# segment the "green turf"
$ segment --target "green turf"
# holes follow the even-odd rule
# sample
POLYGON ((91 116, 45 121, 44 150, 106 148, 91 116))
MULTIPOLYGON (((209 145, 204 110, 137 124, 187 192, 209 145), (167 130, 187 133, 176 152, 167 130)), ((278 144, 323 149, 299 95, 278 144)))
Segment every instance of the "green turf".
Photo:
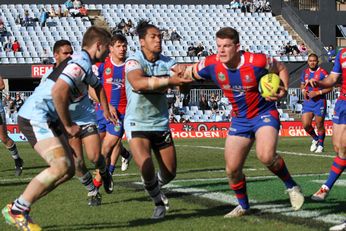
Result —
MULTIPOLYGON (((166 191, 170 201, 171 209, 164 221, 153 221, 149 219, 153 208, 152 203, 139 183, 140 179, 137 168, 132 161, 127 175, 115 176, 116 188, 112 195, 108 195, 101 191, 103 197, 102 206, 93 208, 87 206, 86 192, 76 178, 64 184, 35 204, 32 208, 31 216, 46 230, 195 230, 326 230, 331 224, 304 218, 288 217, 280 213, 262 213, 258 211, 249 216, 235 219, 224 219, 223 215, 230 211, 234 206, 223 202, 205 198, 187 193, 175 191, 168 187, 166 191)), ((178 169, 176 181, 171 182, 185 189, 202 189, 211 192, 219 192, 233 197, 233 192, 229 189, 225 174, 223 146, 224 139, 187 139, 175 141, 177 151, 178 169), (217 147, 215 149, 195 146, 217 147), (203 178, 206 181, 196 181, 203 178)), ((317 175, 328 173, 333 158, 328 158, 312 156, 298 156, 284 153, 286 152, 309 153, 310 139, 306 138, 280 138, 278 149, 285 160, 289 169, 303 189, 306 196, 306 203, 303 210, 312 211, 318 211, 324 214, 330 214, 345 215, 344 187, 336 185, 327 201, 323 203, 317 203, 309 200, 309 196, 319 188, 320 184, 312 180, 324 180, 327 175, 317 175), (301 174, 313 174, 313 176, 297 176, 301 174)), ((29 181, 33 177, 46 166, 42 160, 27 143, 18 143, 18 147, 25 162, 25 168, 22 176, 18 178, 14 176, 13 162, 5 149, 1 147, 0 178, 0 206, 3 207, 7 203, 19 196, 29 181)), ((257 159, 253 148, 246 162, 244 171, 248 179, 248 190, 250 198, 257 202, 251 205, 266 204, 288 205, 288 201, 283 185, 277 178, 252 179, 256 176, 268 176, 272 175, 257 159)), ((329 136, 326 140, 326 151, 323 155, 334 155, 329 136)), ((0 218, 0 230, 15 230, 9 226, 5 225, 4 220, 0 218)), ((116 173, 121 173, 118 166, 116 173)))

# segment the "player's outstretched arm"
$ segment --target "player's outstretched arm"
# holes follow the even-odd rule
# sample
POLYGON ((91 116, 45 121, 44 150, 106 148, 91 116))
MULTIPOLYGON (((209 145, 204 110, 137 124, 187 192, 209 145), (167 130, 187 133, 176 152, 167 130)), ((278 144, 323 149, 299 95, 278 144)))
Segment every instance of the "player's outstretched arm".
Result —
POLYGON ((278 91, 275 96, 270 97, 266 97, 266 100, 269 101, 277 101, 282 98, 286 96, 288 90, 289 80, 289 74, 287 69, 285 65, 282 63, 275 60, 273 62, 272 68, 268 71, 278 74, 282 83, 282 86, 280 86, 278 91))
POLYGON ((58 79, 56 83, 54 85, 52 89, 52 94, 53 102, 54 104, 59 117, 65 128, 68 134, 72 136, 73 137, 77 137, 80 132, 80 127, 77 125, 72 123, 72 122, 68 108, 70 99, 70 90, 69 86, 64 80, 60 79, 58 79))
POLYGON ((317 81, 313 79, 310 79, 310 85, 314 87, 319 87, 317 86, 324 88, 332 88, 337 82, 340 75, 339 73, 331 72, 328 76, 321 81, 317 81))
POLYGON ((3 80, 1 76, 0 77, 0 91, 4 89, 5 87, 4 81, 3 80))

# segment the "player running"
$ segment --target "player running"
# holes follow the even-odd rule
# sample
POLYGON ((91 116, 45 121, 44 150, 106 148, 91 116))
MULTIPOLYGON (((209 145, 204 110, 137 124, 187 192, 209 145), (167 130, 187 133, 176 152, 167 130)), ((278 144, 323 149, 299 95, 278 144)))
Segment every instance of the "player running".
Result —
POLYGON ((160 187, 170 182, 176 176, 176 153, 168 122, 168 106, 166 97, 163 92, 170 86, 175 86, 190 82, 192 80, 186 80, 177 75, 181 72, 173 59, 165 56, 161 55, 162 47, 162 40, 159 28, 145 21, 139 21, 137 28, 141 50, 128 58, 125 65, 126 83, 126 93, 128 101, 125 117, 125 128, 126 136, 129 142, 133 157, 141 173, 145 189, 155 203, 154 212, 151 219, 160 219, 164 217, 166 213, 168 202, 164 195, 161 191, 160 187), (156 175, 151 154, 151 149, 153 150, 159 164, 160 170, 156 175), (177 71, 174 75, 172 68, 177 71))
POLYGON ((342 85, 340 95, 335 105, 333 120, 333 133, 332 140, 334 149, 337 154, 333 161, 329 175, 326 181, 316 193, 311 196, 312 200, 319 201, 324 201, 328 195, 334 184, 346 167, 346 49, 344 48, 339 51, 335 59, 334 67, 328 77, 322 80, 318 80, 312 79, 309 81, 311 86, 316 87, 326 88, 330 88, 337 84, 339 77, 341 76, 342 85))
POLYGON ((233 108, 232 117, 232 124, 229 130, 225 145, 225 152, 226 170, 230 187, 235 193, 239 203, 231 212, 225 215, 225 217, 238 217, 249 213, 250 209, 246 186, 246 179, 243 171, 243 167, 247 156, 255 140, 256 142, 256 151, 258 159, 272 172, 280 178, 284 183, 290 198, 291 205, 294 210, 300 209, 303 205, 304 199, 300 188, 291 176, 282 157, 276 153, 276 149, 278 138, 278 132, 280 128, 279 115, 274 102, 285 96, 287 92, 289 75, 285 66, 281 63, 263 54, 257 54, 240 51, 239 34, 234 28, 226 27, 219 30, 216 34, 216 42, 218 51, 217 55, 208 56, 205 60, 187 68, 185 77, 198 80, 203 79, 213 80, 222 90, 231 103, 233 108), (277 73, 282 81, 283 85, 275 96, 264 99, 260 94, 258 90, 258 84, 261 77, 269 72, 277 73))
POLYGON ((86 55, 79 55, 78 64, 84 64, 78 67, 77 62, 73 63, 68 63, 71 59, 67 59, 56 68, 53 71, 44 82, 37 87, 34 92, 26 101, 19 112, 18 121, 20 129, 32 146, 47 163, 50 166, 44 170, 35 177, 28 185, 21 196, 14 201, 3 208, 2 213, 6 222, 16 227, 20 230, 28 230, 35 231, 42 230, 39 225, 33 222, 29 215, 31 205, 39 199, 73 176, 75 171, 71 149, 68 144, 68 136, 73 137, 79 136, 81 129, 78 125, 72 122, 69 114, 68 107, 70 101, 75 101, 81 97, 86 90, 84 82, 95 88, 100 86, 98 80, 92 73, 91 69, 92 63, 103 57, 107 50, 111 35, 104 29, 96 27, 90 27, 85 33, 83 39, 83 48, 86 55), (58 116, 64 126, 63 129, 58 119, 58 116))
POLYGON ((325 129, 324 125, 324 121, 326 113, 326 94, 330 92, 333 88, 312 87, 309 83, 309 79, 322 80, 328 75, 326 71, 322 68, 318 66, 318 56, 312 53, 308 57, 308 68, 303 71, 301 77, 301 90, 304 97, 302 121, 305 131, 313 138, 312 143, 310 149, 311 152, 322 153, 324 149, 325 129), (315 120, 318 133, 317 135, 312 125, 312 121, 315 116, 315 120))

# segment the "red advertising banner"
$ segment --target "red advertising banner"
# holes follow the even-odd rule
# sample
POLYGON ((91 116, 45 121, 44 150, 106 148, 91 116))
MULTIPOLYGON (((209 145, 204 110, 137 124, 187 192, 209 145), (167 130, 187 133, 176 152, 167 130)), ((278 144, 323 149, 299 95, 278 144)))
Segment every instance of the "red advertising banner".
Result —
MULTIPOLYGON (((180 123, 170 124, 170 126, 173 138, 177 139, 182 138, 226 138, 230 122, 200 122, 198 123, 180 123)), ((308 136, 303 127, 302 122, 298 121, 292 122, 281 122, 281 128, 279 134, 281 136, 289 137, 304 136, 308 136)), ((8 133, 13 134, 19 134, 20 132, 18 125, 7 125, 8 133)), ((325 121, 326 135, 331 137, 332 133, 332 121, 325 121)))
POLYGON ((31 68, 31 74, 33 78, 41 78, 49 69, 53 68, 53 65, 32 65, 31 68))

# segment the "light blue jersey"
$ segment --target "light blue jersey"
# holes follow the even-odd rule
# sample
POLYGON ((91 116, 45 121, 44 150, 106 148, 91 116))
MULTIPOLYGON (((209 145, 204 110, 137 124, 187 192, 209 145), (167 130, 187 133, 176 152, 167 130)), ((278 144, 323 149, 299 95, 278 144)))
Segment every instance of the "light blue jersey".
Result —
POLYGON ((89 56, 87 52, 83 51, 74 55, 67 59, 55 69, 53 70, 45 81, 41 82, 34 92, 25 102, 19 112, 19 116, 29 120, 41 122, 54 121, 58 120, 58 116, 53 103, 52 94, 52 89, 57 79, 59 78, 65 81, 70 87, 71 94, 70 102, 71 100, 70 110, 72 121, 80 125, 85 124, 84 122, 87 121, 96 123, 95 113, 94 113, 92 104, 88 98, 88 86, 97 87, 100 83, 97 77, 92 73, 92 64, 89 56))
POLYGON ((153 63, 146 59, 141 51, 137 52, 126 60, 125 72, 126 76, 126 93, 128 101, 125 116, 125 121, 124 125, 126 133, 133 131, 165 131, 169 130, 168 109, 166 95, 159 93, 142 93, 134 92, 132 87, 127 78, 128 73, 133 70, 142 69, 146 78, 150 78, 152 76, 160 77, 161 76, 171 76, 171 68, 176 64, 174 60, 161 54, 159 59, 153 63))

